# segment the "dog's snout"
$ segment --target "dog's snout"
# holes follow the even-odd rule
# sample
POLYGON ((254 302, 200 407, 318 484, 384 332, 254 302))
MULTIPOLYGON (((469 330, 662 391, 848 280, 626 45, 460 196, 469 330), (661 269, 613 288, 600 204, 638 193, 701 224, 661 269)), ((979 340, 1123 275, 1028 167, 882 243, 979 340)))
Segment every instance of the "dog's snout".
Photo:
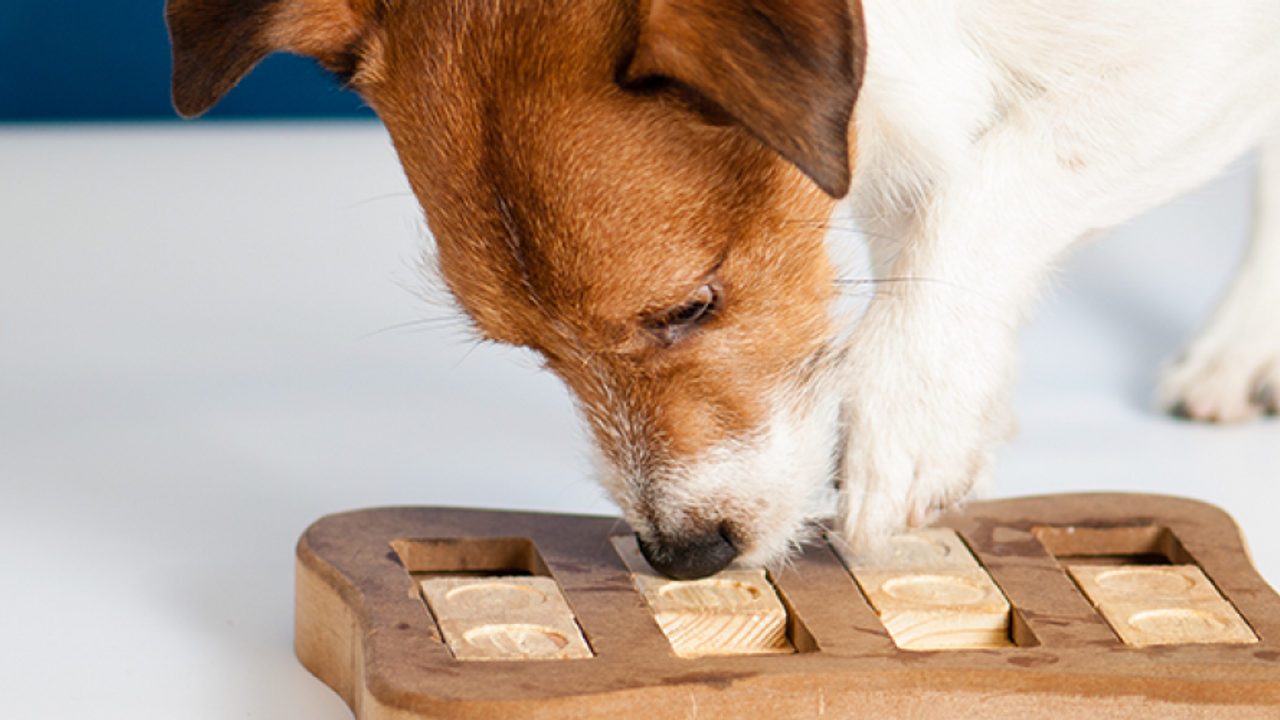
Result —
POLYGON ((728 566, 738 556, 738 549, 719 525, 694 533, 683 533, 674 537, 657 536, 647 539, 637 533, 637 540, 642 554, 652 567, 660 573, 677 580, 689 580, 703 578, 718 572, 728 566))

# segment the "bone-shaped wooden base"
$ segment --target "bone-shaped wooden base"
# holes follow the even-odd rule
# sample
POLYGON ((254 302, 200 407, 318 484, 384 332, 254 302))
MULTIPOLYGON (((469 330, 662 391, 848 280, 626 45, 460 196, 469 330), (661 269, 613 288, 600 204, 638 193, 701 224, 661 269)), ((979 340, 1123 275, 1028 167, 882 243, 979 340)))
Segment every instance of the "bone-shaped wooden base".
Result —
MULTIPOLYGON (((1141 495, 1076 495, 976 503, 938 523, 954 531, 1009 604, 999 648, 913 651, 896 645, 870 601, 874 583, 860 585, 830 546, 816 542, 770 579, 785 613, 785 634, 794 653, 679 657, 609 538, 626 531, 617 519, 429 508, 377 509, 325 517, 306 531, 298 545, 295 647, 303 664, 343 696, 360 720, 413 720, 431 718, 625 718, 750 717, 777 719, 816 717, 1054 719, 1223 718, 1280 718, 1280 598, 1253 570, 1233 521, 1216 508, 1185 500, 1141 495), (463 633, 492 624, 482 618, 495 611, 506 628, 545 627, 551 635, 472 635, 524 659, 466 660, 451 651, 422 591, 424 579, 439 588, 495 585, 494 578, 527 578, 541 596, 558 587, 589 652, 562 651, 549 620, 519 621, 533 596, 508 588, 488 598, 462 591, 463 633), (1152 603, 1145 611, 1124 610, 1141 631, 1189 621, 1210 603, 1237 616, 1232 638, 1191 636, 1150 643, 1150 636, 1124 637, 1108 620, 1109 591, 1152 603)), ((864 560, 848 559, 855 572, 878 573, 864 560)), ((947 574, 936 566, 921 573, 947 574)))

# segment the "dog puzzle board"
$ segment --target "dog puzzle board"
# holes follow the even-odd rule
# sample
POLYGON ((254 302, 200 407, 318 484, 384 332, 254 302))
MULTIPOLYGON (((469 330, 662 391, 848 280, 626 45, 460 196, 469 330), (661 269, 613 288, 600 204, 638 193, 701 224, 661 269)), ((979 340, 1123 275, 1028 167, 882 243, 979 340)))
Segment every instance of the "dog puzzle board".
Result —
POLYGON ((1280 599, 1252 567, 1235 523, 1222 511, 1197 502, 1157 496, 1105 494, 1051 496, 977 503, 941 518, 935 530, 907 535, 872 554, 854 555, 825 542, 813 542, 779 572, 714 577, 736 588, 733 593, 666 591, 680 603, 654 601, 654 589, 677 586, 638 564, 619 519, 437 508, 388 508, 323 517, 304 533, 298 544, 295 647, 302 663, 343 697, 359 720, 414 720, 420 718, 642 718, 739 717, 1008 718, 1280 718, 1280 599), (896 619, 914 614, 934 636, 957 632, 978 639, 922 646, 893 635, 896 619), (736 645, 744 627, 779 627, 785 643, 745 652, 736 645), (691 653, 670 630, 671 614, 701 626, 691 653), (955 591, 949 577, 986 590, 955 591), (916 602, 894 606, 878 594, 916 602), (729 617, 718 631, 708 619, 729 617), (477 648, 489 656, 466 657, 477 648))

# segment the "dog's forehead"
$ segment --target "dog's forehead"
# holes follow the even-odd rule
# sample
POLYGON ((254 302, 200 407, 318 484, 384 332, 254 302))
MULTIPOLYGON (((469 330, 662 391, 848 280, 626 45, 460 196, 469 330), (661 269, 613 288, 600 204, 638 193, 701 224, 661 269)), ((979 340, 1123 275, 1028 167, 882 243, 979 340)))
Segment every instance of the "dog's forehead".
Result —
POLYGON ((732 256, 758 251, 769 235, 795 231, 781 224, 823 214, 811 199, 822 197, 799 173, 737 126, 713 123, 674 97, 623 87, 617 78, 639 32, 636 6, 604 0, 478 0, 397 4, 379 40, 369 46, 371 61, 360 90, 386 122, 436 242, 439 268, 449 288, 482 333, 496 340, 538 347, 554 334, 568 334, 599 348, 624 340, 646 317, 681 303, 732 256))
POLYGON ((633 19, 589 0, 556 8, 553 3, 478 3, 468 8, 417 10, 416 21, 393 22, 377 53, 382 71, 363 91, 387 123, 436 241, 441 272, 460 303, 487 334, 510 340, 512 327, 524 329, 553 317, 560 323, 580 321, 584 330, 632 322, 640 315, 678 302, 702 282, 754 218, 744 211, 773 182, 778 162, 739 128, 710 125, 690 112, 619 86, 617 66, 626 55, 633 19), (432 28, 426 40, 414 35, 432 28))
MULTIPOLYGON (((705 166, 719 163, 684 162, 678 157, 685 138, 665 138, 652 143, 640 137, 649 127, 639 113, 603 102, 578 106, 573 114, 544 122, 499 111, 484 121, 489 127, 475 161, 437 171, 419 194, 438 247, 441 272, 465 305, 469 295, 501 293, 506 315, 517 306, 532 306, 563 323, 577 321, 586 329, 627 321, 678 302, 707 279, 740 236, 748 232, 722 197, 729 189, 706 175, 705 166)), ((483 310, 472 314, 483 324, 483 310)))

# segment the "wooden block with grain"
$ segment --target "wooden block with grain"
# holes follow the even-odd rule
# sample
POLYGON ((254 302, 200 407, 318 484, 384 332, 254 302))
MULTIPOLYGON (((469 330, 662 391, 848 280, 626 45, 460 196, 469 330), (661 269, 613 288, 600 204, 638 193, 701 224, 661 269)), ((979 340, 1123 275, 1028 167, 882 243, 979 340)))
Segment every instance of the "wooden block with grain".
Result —
POLYGON ((913 650, 1010 647, 1010 607, 1005 597, 953 529, 935 528, 898 535, 869 552, 853 553, 843 546, 834 546, 898 647, 913 650))
POLYGON ((1190 565, 1129 565, 1113 566, 1071 565, 1067 571, 1125 644, 1138 647, 1181 644, 1240 644, 1257 643, 1257 638, 1232 605, 1226 601, 1198 567, 1190 565))
POLYGON ((841 543, 833 539, 832 546, 849 570, 969 570, 981 568, 969 549, 955 531, 949 528, 928 528, 900 534, 887 539, 884 544, 866 552, 854 553, 841 543))
POLYGON ((556 582, 552 578, 519 576, 467 578, 446 577, 426 578, 420 581, 421 590, 453 655, 460 660, 522 660, 588 658, 592 655, 556 582))
POLYGON ((643 596, 676 655, 682 657, 789 653, 794 651, 786 635, 786 611, 763 570, 727 570, 707 578, 690 581, 671 580, 654 571, 641 555, 634 536, 615 536, 610 539, 632 576, 635 586, 643 596))

